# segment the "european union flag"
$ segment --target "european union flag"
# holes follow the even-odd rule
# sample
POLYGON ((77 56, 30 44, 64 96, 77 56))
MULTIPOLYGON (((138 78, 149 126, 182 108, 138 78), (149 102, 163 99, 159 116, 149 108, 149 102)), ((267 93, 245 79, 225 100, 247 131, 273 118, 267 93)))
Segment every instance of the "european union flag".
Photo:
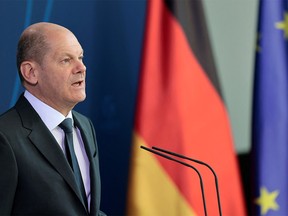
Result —
POLYGON ((288 31, 288 1, 280 0, 261 0, 260 4, 258 32, 258 36, 254 90, 253 123, 253 141, 252 145, 253 151, 253 157, 256 166, 254 172, 256 184, 253 201, 257 208, 253 215, 278 215, 276 216, 288 215, 288 51, 287 47, 288 31))

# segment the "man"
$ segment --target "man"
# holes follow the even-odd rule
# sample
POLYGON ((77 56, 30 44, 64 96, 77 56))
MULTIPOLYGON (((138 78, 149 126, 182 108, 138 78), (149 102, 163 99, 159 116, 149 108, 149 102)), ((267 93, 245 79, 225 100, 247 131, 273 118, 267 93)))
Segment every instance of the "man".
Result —
POLYGON ((61 26, 50 23, 37 23, 28 27, 22 34, 18 43, 17 58, 17 64, 19 75, 25 91, 20 97, 15 106, 0 116, 0 215, 106 215, 99 210, 100 202, 100 183, 97 142, 92 122, 82 115, 72 110, 75 105, 85 99, 85 82, 86 68, 83 62, 83 50, 77 39, 72 32, 61 26), (70 132, 66 132, 63 121, 70 122, 70 132))

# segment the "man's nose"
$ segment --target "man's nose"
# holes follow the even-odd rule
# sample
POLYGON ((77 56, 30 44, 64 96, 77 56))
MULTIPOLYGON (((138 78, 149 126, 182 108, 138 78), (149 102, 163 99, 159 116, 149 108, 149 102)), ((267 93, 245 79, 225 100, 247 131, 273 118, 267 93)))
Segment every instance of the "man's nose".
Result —
POLYGON ((77 61, 76 70, 75 69, 76 73, 82 72, 80 73, 82 73, 86 71, 86 67, 84 63, 82 62, 84 61, 79 61, 81 60, 77 61))

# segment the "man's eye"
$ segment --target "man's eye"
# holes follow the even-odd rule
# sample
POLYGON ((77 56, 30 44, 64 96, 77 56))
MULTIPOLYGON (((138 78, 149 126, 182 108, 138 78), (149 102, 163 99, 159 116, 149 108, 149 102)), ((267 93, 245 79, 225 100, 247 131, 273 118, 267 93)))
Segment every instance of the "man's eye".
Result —
POLYGON ((69 63, 71 59, 72 58, 66 58, 61 61, 64 63, 69 63))

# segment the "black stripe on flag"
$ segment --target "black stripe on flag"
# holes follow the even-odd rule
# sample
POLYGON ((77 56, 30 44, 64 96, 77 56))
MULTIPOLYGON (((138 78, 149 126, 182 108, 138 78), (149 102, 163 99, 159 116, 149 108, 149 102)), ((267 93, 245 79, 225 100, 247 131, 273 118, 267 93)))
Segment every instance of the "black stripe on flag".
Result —
POLYGON ((222 99, 223 100, 219 81, 217 76, 215 64, 210 43, 208 31, 204 14, 204 11, 201 0, 164 0, 168 8, 176 18, 183 29, 188 40, 192 50, 198 61, 207 75, 222 99))

